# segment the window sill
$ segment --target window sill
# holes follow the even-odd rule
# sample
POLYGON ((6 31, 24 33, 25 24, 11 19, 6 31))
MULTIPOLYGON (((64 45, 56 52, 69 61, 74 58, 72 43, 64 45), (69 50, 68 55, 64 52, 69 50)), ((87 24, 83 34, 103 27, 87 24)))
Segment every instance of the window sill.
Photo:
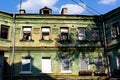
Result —
POLYGON ((51 42, 54 40, 48 39, 50 40, 45 40, 41 39, 40 41, 39 39, 39 42, 44 41, 48 42, 46 41, 51 42))
POLYGON ((19 41, 28 42, 34 42, 34 40, 26 40, 22 39, 19 41))
POLYGON ((6 39, 0 38, 1 41, 12 42, 10 40, 6 39))
POLYGON ((40 74, 52 74, 54 72, 40 72, 40 74))
POLYGON ((72 73, 72 71, 61 71, 61 73, 72 73))
POLYGON ((32 72, 30 71, 21 71, 20 74, 32 74, 32 72))

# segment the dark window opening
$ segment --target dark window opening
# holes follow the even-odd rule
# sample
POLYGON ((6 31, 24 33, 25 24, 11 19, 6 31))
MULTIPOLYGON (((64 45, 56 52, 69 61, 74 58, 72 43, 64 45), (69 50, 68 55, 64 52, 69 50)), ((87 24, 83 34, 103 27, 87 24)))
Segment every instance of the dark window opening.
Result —
POLYGON ((99 30, 97 29, 92 29, 92 40, 99 40, 100 39, 99 36, 100 38, 99 34, 99 30))
POLYGON ((8 39, 8 30, 9 30, 7 26, 1 26, 0 37, 0 38, 7 39, 8 39))
POLYGON ((118 37, 116 36, 120 35, 120 22, 117 22, 113 24, 111 30, 111 34, 113 38, 118 37))
POLYGON ((45 10, 44 9, 43 14, 49 14, 49 10, 45 10))

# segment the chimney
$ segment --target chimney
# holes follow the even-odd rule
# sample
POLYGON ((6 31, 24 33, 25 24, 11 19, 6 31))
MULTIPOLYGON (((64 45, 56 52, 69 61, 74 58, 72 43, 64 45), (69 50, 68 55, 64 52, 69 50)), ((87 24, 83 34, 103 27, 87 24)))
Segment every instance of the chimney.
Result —
POLYGON ((62 15, 67 14, 67 8, 62 8, 61 14, 64 14, 62 15))
POLYGON ((21 14, 25 14, 26 13, 24 9, 20 9, 19 12, 21 14))

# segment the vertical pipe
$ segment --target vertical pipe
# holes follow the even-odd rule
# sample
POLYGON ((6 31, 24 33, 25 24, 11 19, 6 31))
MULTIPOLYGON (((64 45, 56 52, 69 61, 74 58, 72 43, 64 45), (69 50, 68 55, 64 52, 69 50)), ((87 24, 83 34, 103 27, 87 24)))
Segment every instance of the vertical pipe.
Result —
POLYGON ((14 59, 15 47, 15 38, 16 28, 16 24, 15 20, 16 16, 17 15, 13 14, 13 28, 12 41, 12 56, 11 69, 10 79, 11 78, 10 80, 13 80, 13 76, 14 68, 14 59))
POLYGON ((106 31, 104 19, 103 15, 101 15, 102 24, 103 28, 104 41, 104 52, 106 59, 108 70, 108 75, 110 78, 111 74, 110 65, 108 56, 107 49, 107 42, 106 31))
POLYGON ((22 0, 20 0, 20 9, 21 11, 22 4, 22 0))

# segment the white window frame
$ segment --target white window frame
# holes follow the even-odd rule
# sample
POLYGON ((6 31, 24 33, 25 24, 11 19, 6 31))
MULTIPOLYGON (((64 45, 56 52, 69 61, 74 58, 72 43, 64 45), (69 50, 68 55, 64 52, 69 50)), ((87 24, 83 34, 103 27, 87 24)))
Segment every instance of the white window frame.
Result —
POLYGON ((88 71, 89 69, 89 58, 87 57, 80 57, 80 71, 88 71), (85 60, 86 58, 86 62, 87 68, 85 69, 82 68, 85 67, 81 64, 82 59, 85 60))
POLYGON ((42 61, 41 59, 42 63, 42 71, 39 73, 52 73, 52 61, 50 57, 42 57, 42 61), (50 62, 50 63, 47 64, 48 61, 46 61, 45 65, 47 66, 45 67, 50 67, 49 70, 50 71, 46 71, 43 67, 44 67, 43 64, 43 60, 46 60, 44 59, 48 60, 49 58, 50 62), (51 65, 48 65, 49 64, 51 65), (45 70, 45 71, 44 72, 44 70, 45 70))
POLYGON ((20 74, 32 74, 31 69, 31 65, 32 61, 31 63, 31 58, 27 58, 26 60, 26 58, 22 58, 21 63, 21 70, 20 74), (25 61, 25 59, 27 64, 29 61, 30 67, 29 66, 30 70, 28 71, 22 71, 22 69, 24 62, 22 61, 25 61))
POLYGON ((71 69, 70 68, 70 63, 71 65, 70 59, 66 58, 62 58, 64 59, 61 59, 61 73, 72 73, 71 69), (63 62, 64 60, 68 60, 69 62, 69 70, 64 70, 63 67, 63 62))

